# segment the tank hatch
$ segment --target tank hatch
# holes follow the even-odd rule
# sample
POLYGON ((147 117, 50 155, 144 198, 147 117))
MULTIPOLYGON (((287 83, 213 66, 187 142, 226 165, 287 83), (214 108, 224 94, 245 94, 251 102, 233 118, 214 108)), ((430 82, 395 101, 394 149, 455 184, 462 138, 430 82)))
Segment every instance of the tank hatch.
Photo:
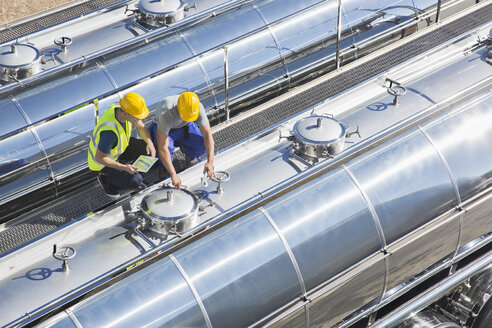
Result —
POLYGON ((16 44, 7 45, 0 47, 0 79, 6 82, 20 81, 19 80, 33 75, 39 72, 41 55, 39 50, 33 46, 27 44, 15 43, 16 44))
POLYGON ((139 13, 139 22, 154 27, 160 27, 169 25, 184 18, 184 12, 188 10, 187 3, 183 3, 179 0, 140 0, 137 6, 139 13))
POLYGON ((346 131, 345 126, 338 121, 328 116, 313 115, 300 120, 293 126, 294 147, 297 154, 312 161, 316 161, 321 158, 329 157, 343 151, 346 131))
POLYGON ((197 225, 199 220, 198 215, 198 200, 194 194, 184 189, 177 189, 165 187, 154 191, 147 195, 142 199, 141 206, 142 212, 147 222, 148 229, 161 234, 174 234, 184 232, 192 228, 197 225))

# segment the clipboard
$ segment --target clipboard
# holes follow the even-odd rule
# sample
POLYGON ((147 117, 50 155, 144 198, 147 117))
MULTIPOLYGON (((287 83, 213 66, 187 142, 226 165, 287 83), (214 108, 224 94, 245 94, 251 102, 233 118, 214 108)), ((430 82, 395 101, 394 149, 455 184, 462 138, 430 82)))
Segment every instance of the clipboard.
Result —
POLYGON ((139 172, 146 173, 155 163, 158 159, 157 157, 146 156, 141 154, 133 164, 137 168, 139 172))

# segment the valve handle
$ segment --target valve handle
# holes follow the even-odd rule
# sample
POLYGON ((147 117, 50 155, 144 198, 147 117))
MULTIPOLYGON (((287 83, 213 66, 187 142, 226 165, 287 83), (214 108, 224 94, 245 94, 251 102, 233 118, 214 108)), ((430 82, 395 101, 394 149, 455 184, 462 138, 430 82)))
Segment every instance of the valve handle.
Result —
POLYGON ((406 88, 400 85, 396 85, 390 86, 387 90, 387 91, 390 95, 394 96, 393 103, 393 105, 397 106, 398 104, 398 97, 402 95, 406 94, 406 88))
POLYGON ((66 46, 71 44, 72 43, 72 39, 71 38, 66 36, 63 36, 54 40, 55 45, 62 46, 66 46))
POLYGON ((406 94, 406 88, 402 86, 398 85, 393 85, 395 86, 390 87, 387 89, 389 94, 395 96, 400 96, 406 94))
POLYGON ((76 251, 73 247, 69 246, 65 246, 61 247, 57 250, 57 246, 55 245, 54 244, 53 256, 55 259, 65 261, 71 259, 76 255, 76 251))
POLYGON ((55 259, 63 261, 62 262, 62 270, 66 273, 70 272, 70 268, 67 261, 72 258, 76 255, 76 251, 73 247, 69 246, 64 246, 57 250, 57 247, 55 243, 53 246, 53 254, 52 254, 55 259))
POLYGON ((219 183, 226 182, 230 179, 230 175, 228 172, 224 171, 216 171, 215 173, 215 177, 209 178, 213 181, 219 183))

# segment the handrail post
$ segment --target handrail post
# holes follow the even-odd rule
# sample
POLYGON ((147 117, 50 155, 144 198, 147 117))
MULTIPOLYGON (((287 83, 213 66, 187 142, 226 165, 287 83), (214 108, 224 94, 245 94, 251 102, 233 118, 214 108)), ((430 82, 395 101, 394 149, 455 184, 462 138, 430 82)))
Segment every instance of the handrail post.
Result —
POLYGON ((336 53, 336 69, 339 69, 340 67, 340 52, 341 32, 341 16, 342 0, 338 0, 338 6, 337 25, 337 34, 336 53))
POLYGON ((441 4, 442 1, 440 0, 438 0, 437 4, 436 19, 436 23, 439 23, 440 18, 441 4))
POLYGON ((226 44, 224 47, 224 78, 225 76, 224 82, 225 94, 224 107, 226 119, 226 121, 228 121, 230 117, 229 108, 229 103, 228 105, 229 99, 229 86, 228 65, 228 47, 226 44))

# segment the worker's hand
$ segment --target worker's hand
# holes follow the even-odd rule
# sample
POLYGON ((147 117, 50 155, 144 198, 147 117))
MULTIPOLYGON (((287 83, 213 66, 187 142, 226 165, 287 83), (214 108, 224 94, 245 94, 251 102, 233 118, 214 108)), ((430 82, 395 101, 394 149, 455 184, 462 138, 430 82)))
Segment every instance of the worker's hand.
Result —
POLYGON ((209 179, 213 177, 215 177, 214 169, 213 167, 213 163, 208 161, 205 164, 204 168, 203 173, 206 173, 209 179))
POLYGON ((150 140, 149 144, 148 142, 146 147, 147 155, 149 155, 153 157, 156 157, 156 150, 152 142, 150 140))
POLYGON ((133 165, 129 164, 128 164, 124 166, 124 171, 132 175, 138 172, 138 168, 133 165))
POLYGON ((174 173, 176 174, 171 175, 171 179, 173 186, 177 188, 178 189, 180 189, 181 185, 181 180, 178 174, 174 173))

